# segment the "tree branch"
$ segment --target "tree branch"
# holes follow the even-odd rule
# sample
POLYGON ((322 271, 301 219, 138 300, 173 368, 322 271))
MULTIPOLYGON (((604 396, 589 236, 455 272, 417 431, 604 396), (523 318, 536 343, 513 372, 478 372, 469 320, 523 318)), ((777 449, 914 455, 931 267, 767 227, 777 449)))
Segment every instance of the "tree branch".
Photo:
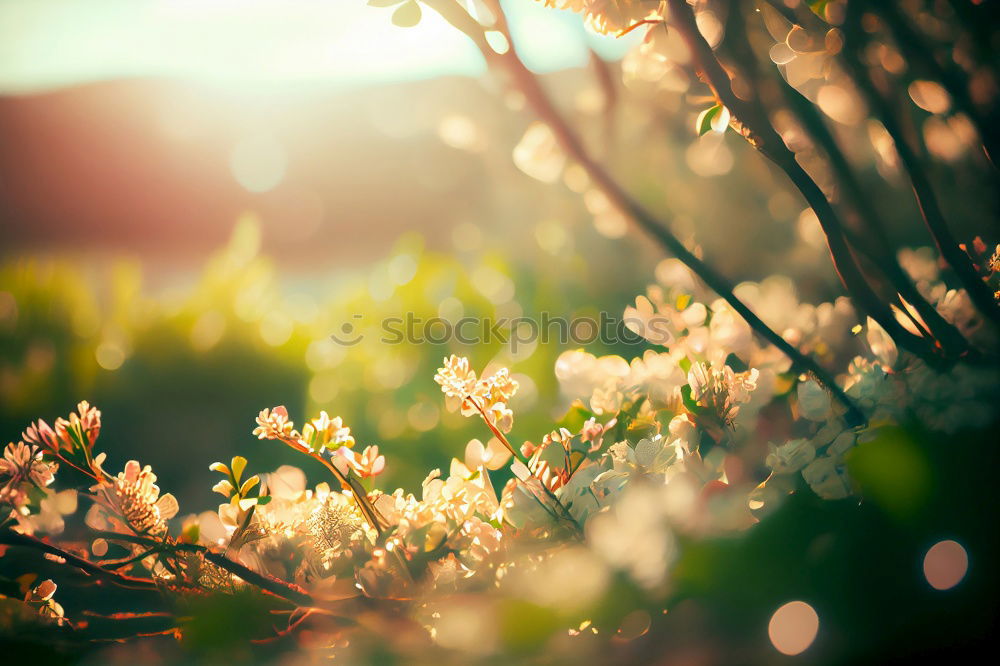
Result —
POLYGON ((875 293, 862 274, 847 243, 843 227, 834 209, 820 188, 798 163, 794 155, 775 130, 758 100, 747 102, 736 96, 732 89, 729 75, 718 61, 711 47, 699 31, 692 8, 683 0, 668 0, 672 21, 691 51, 695 62, 720 101, 743 126, 743 134, 751 144, 778 166, 799 190, 815 213, 824 231, 835 268, 852 299, 860 306, 860 310, 872 317, 901 346, 931 363, 935 362, 935 353, 928 340, 911 333, 901 326, 890 309, 875 293))
POLYGON ((984 118, 972 100, 969 90, 967 76, 956 66, 946 66, 935 58, 931 48, 914 28, 895 2, 879 2, 870 4, 870 8, 882 17, 903 54, 910 63, 923 70, 925 74, 941 83, 950 96, 956 108, 967 115, 977 130, 987 156, 995 166, 1000 138, 995 125, 984 118))
POLYGON ((255 571, 233 560, 202 545, 180 542, 166 544, 156 540, 136 535, 127 535, 114 532, 94 531, 95 535, 110 540, 118 540, 153 547, 159 547, 166 551, 199 553, 208 561, 234 574, 246 582, 299 605, 310 606, 314 604, 312 597, 298 586, 255 571))
POLYGON ((877 117, 893 140, 903 168, 909 178, 919 209, 941 255, 956 274, 980 313, 1000 325, 1000 307, 994 299, 992 292, 976 271, 970 259, 961 249, 952 234, 938 202, 931 183, 896 118, 888 102, 875 86, 866 65, 862 62, 860 54, 864 44, 863 30, 860 24, 863 10, 857 3, 849 3, 844 27, 845 41, 843 52, 845 61, 856 83, 877 117))
POLYGON ((0 543, 7 545, 23 547, 41 551, 61 558, 68 564, 100 580, 109 582, 124 588, 157 590, 158 587, 154 580, 130 576, 109 570, 47 542, 30 535, 23 534, 7 529, 0 533, 0 543))
MULTIPOLYGON (((903 312, 910 315, 905 303, 912 305, 919 317, 949 356, 956 358, 969 353, 970 347, 958 329, 944 319, 936 309, 918 291, 909 275, 902 269, 891 247, 884 222, 869 198, 834 136, 814 104, 786 81, 775 68, 770 68, 774 75, 761 80, 766 75, 746 35, 745 17, 738 2, 730 5, 729 23, 724 44, 732 49, 731 57, 736 61, 744 63, 758 93, 763 94, 763 90, 775 81, 788 107, 808 134, 824 153, 852 208, 870 235, 862 239, 845 226, 849 243, 867 257, 885 276, 902 299, 899 304, 903 312)), ((781 3, 770 3, 776 7, 781 3)), ((918 321, 913 322, 920 328, 918 321)))
MULTIPOLYGON (((425 4, 437 11, 450 23, 468 36, 481 51, 489 65, 507 72, 513 83, 539 118, 549 126, 562 150, 584 169, 592 181, 612 203, 690 269, 711 289, 717 293, 745 320, 758 336, 776 347, 791 359, 793 367, 799 371, 812 373, 846 409, 846 421, 853 426, 866 422, 866 417, 836 383, 833 377, 812 358, 802 353, 768 326, 745 304, 736 297, 728 280, 691 252, 669 229, 665 222, 661 221, 627 193, 596 161, 585 148, 582 141, 559 112, 541 86, 536 76, 523 65, 513 46, 504 54, 497 54, 486 41, 483 27, 453 0, 425 0, 425 4)), ((499 3, 494 0, 490 4, 497 17, 497 28, 511 41, 499 3)))

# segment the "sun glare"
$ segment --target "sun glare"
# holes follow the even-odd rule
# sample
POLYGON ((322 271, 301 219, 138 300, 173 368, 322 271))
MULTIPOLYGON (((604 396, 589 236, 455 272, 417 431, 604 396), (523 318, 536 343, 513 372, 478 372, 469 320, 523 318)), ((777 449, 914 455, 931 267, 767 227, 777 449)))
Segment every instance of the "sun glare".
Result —
POLYGON ((259 193, 266 192, 273 189, 283 180, 287 165, 287 158, 284 148, 278 140, 269 135, 252 135, 239 140, 233 149, 230 158, 230 169, 237 182, 250 192, 259 193))
MULTIPOLYGON (((166 77, 246 90, 320 82, 340 86, 380 83, 448 75, 480 76, 486 66, 475 47, 437 13, 427 9, 416 28, 395 27, 385 9, 370 6, 363 0, 103 0, 99 4, 56 0, 13 0, 0 4, 0 92, 31 92, 92 81, 124 77, 166 77)), ((586 64, 590 46, 608 57, 619 57, 632 42, 591 35, 584 30, 580 18, 570 12, 551 12, 531 0, 508 2, 514 35, 525 37, 524 56, 530 67, 542 71, 586 64), (526 39, 544 34, 545 40, 526 39)), ((497 42, 493 47, 502 52, 510 46, 497 42)))

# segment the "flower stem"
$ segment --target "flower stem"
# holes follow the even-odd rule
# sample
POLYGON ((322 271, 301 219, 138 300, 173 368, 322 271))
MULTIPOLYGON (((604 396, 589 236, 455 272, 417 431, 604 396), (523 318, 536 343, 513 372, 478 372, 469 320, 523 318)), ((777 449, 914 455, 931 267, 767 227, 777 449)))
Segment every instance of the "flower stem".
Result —
POLYGON ((577 534, 582 533, 582 528, 559 498, 531 469, 527 459, 517 450, 512 446, 507 438, 494 424, 483 407, 472 395, 466 397, 476 407, 487 426, 503 445, 510 451, 514 458, 525 466, 542 488, 545 493, 559 510, 562 518, 573 526, 577 534))

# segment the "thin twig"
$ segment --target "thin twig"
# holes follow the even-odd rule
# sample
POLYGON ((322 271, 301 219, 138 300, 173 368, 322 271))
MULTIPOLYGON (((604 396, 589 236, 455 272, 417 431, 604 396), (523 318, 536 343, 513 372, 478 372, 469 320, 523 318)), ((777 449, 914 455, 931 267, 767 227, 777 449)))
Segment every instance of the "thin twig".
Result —
POLYGON ((0 543, 7 545, 24 547, 42 551, 60 558, 70 565, 101 580, 109 582, 124 588, 135 589, 158 589, 156 582, 151 579, 134 577, 109 570, 54 545, 30 535, 22 534, 8 529, 0 533, 0 543))
MULTIPOLYGON (((343 489, 349 491, 366 521, 376 532, 380 539, 385 535, 389 527, 389 523, 376 508, 369 498, 367 492, 357 479, 349 474, 344 474, 330 461, 319 454, 314 452, 297 439, 290 437, 283 437, 279 439, 298 452, 309 456, 324 465, 337 479, 343 489)), ((391 553, 402 575, 410 582, 414 581, 406 556, 401 549, 392 549, 391 553)))
POLYGON ((356 479, 343 473, 331 462, 321 455, 314 452, 298 440, 291 437, 280 437, 281 441, 296 451, 310 457, 324 465, 336 478, 344 490, 349 490, 354 498, 357 505, 363 516, 372 528, 382 537, 388 525, 386 520, 368 499, 367 492, 356 479))
POLYGON ((466 397, 476 408, 493 435, 504 445, 517 461, 524 465, 532 475, 539 483, 546 494, 559 509, 563 519, 571 523, 578 535, 583 533, 580 525, 553 491, 532 471, 527 459, 523 457, 519 451, 513 447, 502 431, 494 424, 483 407, 472 395, 466 397))
POLYGON ((297 604, 308 606, 314 603, 312 597, 299 586, 257 572, 221 554, 217 553, 202 545, 181 542, 165 543, 144 536, 122 534, 114 532, 96 531, 97 536, 110 540, 117 540, 149 546, 155 546, 177 552, 188 552, 201 554, 208 561, 234 574, 246 582, 297 604))
POLYGON ((118 570, 142 560, 149 556, 159 552, 163 552, 163 546, 156 546, 140 553, 134 556, 119 560, 109 562, 105 562, 101 565, 107 568, 118 570))

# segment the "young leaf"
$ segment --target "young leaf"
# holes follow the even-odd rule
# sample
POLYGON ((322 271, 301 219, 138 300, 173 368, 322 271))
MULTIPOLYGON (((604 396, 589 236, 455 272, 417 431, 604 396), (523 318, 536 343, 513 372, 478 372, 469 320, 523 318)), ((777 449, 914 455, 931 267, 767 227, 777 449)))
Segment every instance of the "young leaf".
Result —
POLYGON ((399 6, 394 12, 392 18, 392 23, 400 27, 412 27, 418 24, 422 16, 422 12, 420 7, 416 0, 410 0, 399 6))
POLYGON ((723 108, 721 104, 717 104, 699 113, 696 123, 696 131, 698 136, 702 136, 713 129, 712 120, 720 113, 723 108))
POLYGON ((231 467, 233 479, 237 485, 241 480, 242 474, 247 464, 246 458, 239 456, 234 456, 231 461, 231 467))
POLYGON ((227 499, 231 497, 234 490, 232 485, 229 480, 222 480, 213 486, 212 491, 220 494, 226 497, 227 499))
POLYGON ((558 427, 564 427, 573 432, 579 432, 585 422, 594 415, 580 400, 575 400, 567 412, 557 424, 558 427))
POLYGON ((692 395, 692 390, 690 384, 686 384, 681 387, 681 395, 684 406, 693 414, 697 415, 704 412, 704 408, 699 405, 692 395))
POLYGON ((245 498, 253 488, 258 484, 260 479, 257 475, 253 475, 244 481, 240 489, 240 495, 245 498))
POLYGON ((710 124, 711 128, 716 132, 722 134, 728 129, 731 116, 729 110, 724 105, 716 115, 711 119, 710 124))

